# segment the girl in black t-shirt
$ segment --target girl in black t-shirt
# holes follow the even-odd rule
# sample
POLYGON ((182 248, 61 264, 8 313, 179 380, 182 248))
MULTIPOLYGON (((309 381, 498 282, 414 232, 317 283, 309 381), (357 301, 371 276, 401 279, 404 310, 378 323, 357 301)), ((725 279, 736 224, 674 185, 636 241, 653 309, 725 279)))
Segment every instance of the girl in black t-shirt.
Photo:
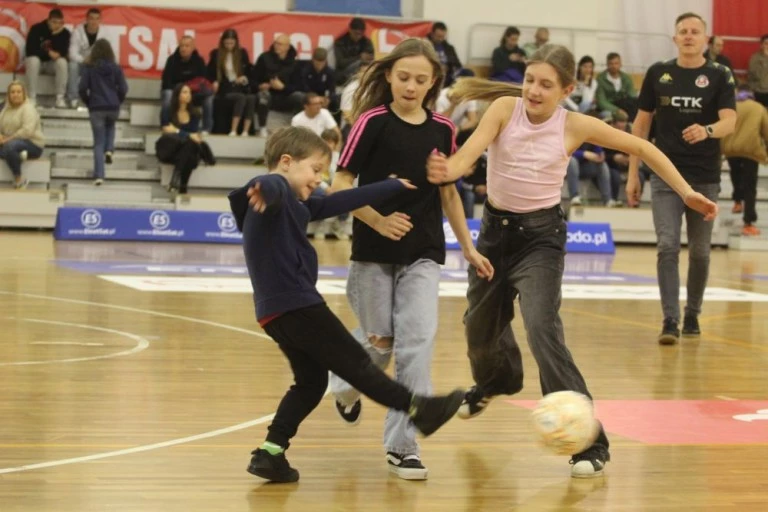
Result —
MULTIPOLYGON (((430 43, 419 39, 409 39, 399 44, 389 55, 373 63, 363 76, 355 97, 353 112, 354 124, 341 155, 333 184, 335 190, 350 188, 357 176, 360 186, 380 181, 393 174, 410 180, 418 188, 407 192, 375 210, 367 206, 354 212, 352 260, 346 293, 360 324, 355 335, 380 367, 387 366, 394 352, 397 378, 418 393, 430 390, 430 365, 437 325, 438 288, 441 264, 445 262, 445 240, 442 214, 443 210, 467 258, 483 277, 492 278, 493 270, 488 261, 476 251, 468 231, 461 201, 454 185, 436 186, 427 182, 424 163, 430 153, 450 154, 455 150, 454 127, 450 120, 430 110, 439 93, 443 76, 440 63, 430 43)), ((390 471, 405 479, 426 479, 427 471, 420 461, 415 432, 406 415, 390 410, 385 423, 385 446, 390 471)), ((339 413, 347 423, 357 424, 361 411, 359 393, 334 375, 331 383, 339 413)))

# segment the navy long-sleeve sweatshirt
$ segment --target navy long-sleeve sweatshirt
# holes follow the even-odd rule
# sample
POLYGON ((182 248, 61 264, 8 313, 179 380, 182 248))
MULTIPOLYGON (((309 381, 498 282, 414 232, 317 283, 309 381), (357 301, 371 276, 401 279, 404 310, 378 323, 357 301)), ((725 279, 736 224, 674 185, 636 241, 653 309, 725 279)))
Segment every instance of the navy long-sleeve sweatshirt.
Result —
POLYGON ((267 174, 253 179, 245 187, 235 190, 229 194, 230 205, 238 226, 243 234, 243 246, 248 269, 254 292, 254 298, 257 320, 262 322, 288 312, 325 302, 316 288, 318 273, 317 253, 307 239, 306 230, 310 221, 334 217, 367 205, 374 206, 407 189, 398 179, 391 179, 321 197, 311 197, 305 202, 298 201, 287 180, 281 174, 267 174), (247 193, 248 187, 260 182, 260 193, 268 206, 263 213, 254 212, 248 201, 247 193))

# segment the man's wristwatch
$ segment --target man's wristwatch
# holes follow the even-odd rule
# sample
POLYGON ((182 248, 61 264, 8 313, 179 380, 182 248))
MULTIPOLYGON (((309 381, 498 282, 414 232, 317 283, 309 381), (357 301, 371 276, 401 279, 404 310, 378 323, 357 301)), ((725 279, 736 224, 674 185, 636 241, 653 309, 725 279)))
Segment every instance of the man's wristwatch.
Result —
POLYGON ((712 126, 713 125, 709 125, 705 126, 705 129, 708 137, 710 137, 710 138, 714 136, 714 130, 712 126))

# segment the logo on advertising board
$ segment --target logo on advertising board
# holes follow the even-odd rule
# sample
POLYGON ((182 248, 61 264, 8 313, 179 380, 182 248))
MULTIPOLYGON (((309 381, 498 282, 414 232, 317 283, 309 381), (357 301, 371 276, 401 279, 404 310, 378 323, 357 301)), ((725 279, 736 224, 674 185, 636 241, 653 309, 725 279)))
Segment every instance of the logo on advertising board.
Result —
POLYGON ((217 221, 218 231, 210 231, 206 230, 204 234, 206 238, 219 239, 233 239, 242 240, 242 235, 238 230, 236 221, 232 213, 227 212, 219 215, 217 221))
POLYGON ((615 250, 611 227, 609 223, 575 223, 569 222, 568 225, 566 247, 566 252, 593 253, 609 253, 613 254, 615 250))
POLYGON ((95 209, 90 208, 82 211, 79 216, 79 227, 76 223, 76 221, 72 222, 66 231, 69 235, 76 236, 111 236, 115 234, 116 228, 102 227, 102 215, 100 211, 95 209))
POLYGON ((183 238, 185 233, 184 229, 169 229, 171 222, 171 217, 166 211, 160 210, 153 210, 148 217, 148 222, 152 229, 138 229, 137 234, 141 236, 156 236, 178 238, 183 238))

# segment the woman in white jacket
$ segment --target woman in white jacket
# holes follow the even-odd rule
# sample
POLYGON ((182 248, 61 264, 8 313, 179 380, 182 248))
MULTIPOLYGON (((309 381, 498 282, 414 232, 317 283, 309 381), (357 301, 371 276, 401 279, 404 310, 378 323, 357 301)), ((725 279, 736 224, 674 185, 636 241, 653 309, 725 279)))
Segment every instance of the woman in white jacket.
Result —
POLYGON ((69 50, 68 59, 69 72, 68 76, 67 97, 72 108, 77 108, 79 95, 78 88, 81 68, 85 60, 88 56, 95 41, 103 37, 103 35, 100 30, 101 16, 100 10, 96 8, 91 8, 87 11, 86 18, 86 22, 74 27, 72 33, 69 50))
POLYGON ((597 81, 594 72, 594 61, 591 56, 586 55, 582 57, 578 63, 575 86, 573 92, 564 101, 564 107, 572 111, 583 113, 588 113, 596 109, 595 97, 597 89, 597 81))

